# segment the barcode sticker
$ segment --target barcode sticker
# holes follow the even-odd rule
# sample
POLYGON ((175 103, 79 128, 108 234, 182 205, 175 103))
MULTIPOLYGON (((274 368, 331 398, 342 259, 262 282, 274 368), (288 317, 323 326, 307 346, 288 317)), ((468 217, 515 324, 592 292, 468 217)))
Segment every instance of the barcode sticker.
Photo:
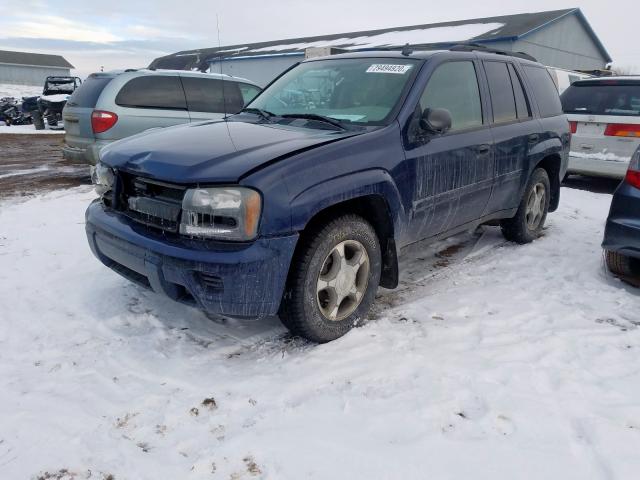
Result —
POLYGON ((368 73, 383 73, 400 74, 404 74, 412 68, 412 65, 405 65, 383 64, 373 64, 365 71, 368 73))

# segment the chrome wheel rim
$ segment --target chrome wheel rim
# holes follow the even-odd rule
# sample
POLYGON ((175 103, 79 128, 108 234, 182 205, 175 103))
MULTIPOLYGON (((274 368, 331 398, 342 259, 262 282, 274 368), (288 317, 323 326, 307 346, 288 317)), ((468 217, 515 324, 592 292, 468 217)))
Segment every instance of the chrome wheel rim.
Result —
POLYGON ((537 183, 532 190, 527 201, 526 213, 525 217, 527 225, 530 230, 536 230, 539 226, 543 217, 546 203, 546 189, 543 183, 537 183))
POLYGON ((352 314, 358 307, 362 301, 368 285, 370 262, 366 249, 360 242, 353 240, 346 240, 336 245, 327 256, 323 263, 317 279, 316 296, 318 306, 323 316, 330 321, 340 321, 352 314))

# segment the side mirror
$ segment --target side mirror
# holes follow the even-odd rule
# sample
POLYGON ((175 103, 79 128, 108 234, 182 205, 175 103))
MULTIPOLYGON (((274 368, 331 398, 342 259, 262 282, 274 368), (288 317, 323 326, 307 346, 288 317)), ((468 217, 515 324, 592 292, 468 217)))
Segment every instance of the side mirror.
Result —
POLYGON ((424 110, 424 111, 420 120, 420 127, 426 131, 442 134, 447 132, 452 127, 452 118, 450 113, 447 109, 436 108, 432 109, 428 108, 424 110))

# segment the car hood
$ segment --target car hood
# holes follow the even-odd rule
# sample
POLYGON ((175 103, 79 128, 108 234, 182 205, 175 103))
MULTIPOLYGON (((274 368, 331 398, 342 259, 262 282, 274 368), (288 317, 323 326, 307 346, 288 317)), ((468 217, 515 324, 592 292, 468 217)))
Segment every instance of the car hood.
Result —
POLYGON ((325 130, 262 123, 258 124, 238 121, 209 121, 152 130, 114 143, 104 148, 100 153, 101 161, 115 168, 132 173, 167 181, 188 184, 228 182, 235 182, 248 172, 268 162, 361 133, 362 132, 325 130))

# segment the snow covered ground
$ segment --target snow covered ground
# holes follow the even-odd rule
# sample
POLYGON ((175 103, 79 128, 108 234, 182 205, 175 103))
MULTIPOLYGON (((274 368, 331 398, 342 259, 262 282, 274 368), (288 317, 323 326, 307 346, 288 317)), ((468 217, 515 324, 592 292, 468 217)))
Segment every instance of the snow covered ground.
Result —
POLYGON ((504 241, 495 227, 410 253, 403 261, 405 272, 400 290, 380 292, 372 321, 335 342, 319 346, 288 338, 277 320, 216 323, 194 309, 176 304, 130 284, 96 262, 85 243, 83 211, 94 195, 86 186, 25 200, 6 200, 0 204, 0 477, 10 479, 48 478, 185 479, 525 479, 634 479, 640 475, 640 325, 638 291, 610 277, 603 269, 599 243, 611 196, 564 188, 560 211, 550 215, 545 236, 531 245, 518 246, 504 241))

